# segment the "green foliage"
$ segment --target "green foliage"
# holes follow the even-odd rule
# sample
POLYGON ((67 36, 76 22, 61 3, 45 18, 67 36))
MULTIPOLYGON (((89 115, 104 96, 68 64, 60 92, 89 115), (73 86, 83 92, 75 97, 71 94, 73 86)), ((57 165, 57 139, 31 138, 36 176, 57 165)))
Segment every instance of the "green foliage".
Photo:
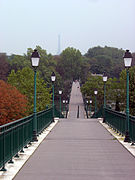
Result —
POLYGON ((107 82, 107 103, 111 105, 115 110, 123 111, 125 107, 125 95, 124 84, 122 79, 113 78, 109 78, 107 82))
POLYGON ((16 71, 19 69, 21 69, 25 67, 30 67, 31 65, 30 59, 28 60, 26 56, 16 55, 12 55, 9 59, 9 63, 11 67, 12 71, 14 69, 16 71))
MULTIPOLYGON (((45 82, 50 83, 50 78, 53 71, 55 71, 55 68, 57 64, 52 55, 51 54, 47 54, 46 50, 42 49, 40 46, 36 46, 36 48, 40 56, 40 58, 38 70, 40 73, 40 77, 42 77, 43 78, 45 82)), ((33 50, 32 48, 28 48, 27 53, 27 59, 30 59, 31 57, 31 53, 32 55, 33 50)))
POLYGON ((107 73, 108 77, 116 77, 118 78, 120 73, 122 70, 124 66, 123 65, 123 57, 124 51, 121 49, 114 48, 105 46, 104 48, 99 46, 98 47, 90 48, 86 54, 84 55, 88 58, 89 58, 90 67, 90 71, 93 73, 102 74, 105 70, 107 73))
MULTIPOLYGON (((55 99, 58 99, 58 93, 59 89, 63 88, 62 87, 63 81, 62 83, 62 78, 56 70, 57 62, 51 54, 47 54, 46 50, 42 49, 40 46, 36 46, 36 48, 37 50, 40 55, 40 60, 38 69, 39 73, 39 76, 47 83, 47 87, 53 88, 52 87, 51 76, 52 72, 55 72, 56 77, 55 86, 55 99)), ((33 51, 33 49, 29 48, 28 49, 27 53, 27 57, 29 60, 33 51)))
MULTIPOLYGON (((131 68, 130 67, 129 74, 129 106, 130 114, 135 116, 135 66, 131 68)), ((126 70, 124 71, 122 71, 121 75, 121 79, 123 79, 125 92, 125 101, 126 99, 126 70)))
POLYGON ((103 103, 103 81, 101 76, 94 76, 90 75, 88 78, 88 79, 82 87, 81 86, 81 90, 83 94, 83 95, 86 99, 90 99, 91 98, 93 102, 94 105, 95 97, 94 93, 95 87, 98 91, 97 98, 97 101, 98 99, 97 104, 99 108, 103 103))
POLYGON ((59 70, 60 70, 59 72, 61 76, 62 76, 64 80, 72 80, 79 79, 81 71, 82 56, 79 50, 77 50, 73 48, 68 47, 68 48, 65 49, 62 53, 58 62, 57 66, 59 66, 59 70))
MULTIPOLYGON (((81 79, 82 91, 87 98, 92 97, 94 102, 94 89, 97 88, 98 89, 98 93, 97 97, 99 105, 103 104, 103 84, 102 77, 98 76, 92 76, 91 73, 98 74, 102 74, 106 71, 108 78, 106 85, 107 104, 117 104, 117 108, 124 112, 126 104, 126 72, 124 68, 123 58, 124 50, 106 46, 104 47, 97 46, 99 47, 90 48, 86 54, 82 56, 79 50, 71 47, 66 48, 59 56, 53 56, 39 46, 35 46, 41 56, 39 65, 38 69, 37 80, 37 88, 41 89, 37 93, 37 109, 40 110, 48 103, 50 102, 51 95, 48 95, 51 91, 52 86, 51 77, 52 72, 54 71, 56 75, 55 90, 55 100, 58 101, 59 99, 58 90, 61 89, 63 90, 62 99, 68 99, 69 97, 71 86, 72 81, 76 79, 81 79), (44 89, 42 93, 42 86, 44 86, 47 94, 42 98, 39 97, 40 94, 44 94, 44 89), (49 99, 45 99, 46 96, 49 99)), ((27 53, 22 56, 18 55, 13 55, 8 58, 10 66, 12 71, 8 79, 13 85, 17 87, 22 93, 26 95, 29 100, 29 105, 30 109, 29 111, 33 112, 33 95, 34 91, 33 84, 34 83, 33 76, 33 71, 29 68, 31 68, 31 64, 30 60, 33 49, 28 47, 27 53)), ((134 108, 135 101, 134 92, 135 87, 134 73, 135 69, 131 67, 130 74, 130 112, 135 115, 134 108)), ((132 54, 135 60, 135 53, 132 54)), ((2 70, 4 67, 2 64, 2 70)), ((3 72, 7 72, 4 69, 3 72)))
MULTIPOLYGON (((58 93, 59 89, 62 89, 65 94, 64 93, 64 97, 68 98, 67 97, 69 92, 68 90, 69 86, 68 87, 66 81, 63 77, 63 74, 62 76, 60 75, 58 70, 57 69, 57 64, 59 60, 58 61, 57 56, 52 56, 51 54, 47 54, 46 50, 42 49, 40 46, 36 46, 36 48, 39 54, 40 54, 40 58, 38 70, 39 74, 38 73, 39 78, 43 79, 47 84, 47 87, 49 87, 51 92, 52 85, 51 78, 52 71, 53 73, 54 71, 56 75, 55 88, 55 98, 56 100, 60 98, 59 97, 58 93)), ((27 49, 27 54, 22 55, 24 56, 18 55, 13 55, 9 57, 9 62, 11 66, 11 69, 16 71, 14 73, 18 71, 18 70, 22 70, 24 67, 28 67, 31 68, 31 55, 33 51, 32 47, 27 49)), ((67 71, 66 73, 68 73, 67 71)), ((15 81, 14 82, 15 84, 15 81)))
MULTIPOLYGON (((29 107, 28 112, 31 113, 33 112, 34 92, 34 73, 32 69, 28 67, 26 67, 21 70, 19 70, 16 72, 13 70, 12 69, 11 73, 8 78, 8 83, 16 87, 22 94, 26 95, 26 96, 28 100, 28 105, 29 107)), ((37 78, 36 82, 37 86, 37 111, 39 111, 44 110, 47 104, 50 104, 51 100, 51 94, 49 94, 50 90, 47 86, 43 79, 39 77, 39 73, 37 73, 37 78)))
POLYGON ((94 58, 95 56, 102 55, 106 55, 113 58, 117 59, 117 60, 122 58, 123 56, 123 52, 125 52, 121 49, 110 47, 106 47, 108 46, 103 47, 97 46, 98 47, 91 48, 89 49, 85 56, 90 58, 94 58))
POLYGON ((7 80, 7 76, 8 76, 10 70, 10 66, 7 60, 6 59, 6 55, 4 54, 0 54, 0 80, 2 80, 6 81, 7 80))
MULTIPOLYGON (((125 108, 125 79, 123 79, 125 71, 124 70, 121 76, 121 79, 119 80, 116 78, 109 78, 106 83, 106 104, 116 110, 123 111, 125 108)), ((81 88, 83 95, 86 99, 90 99, 90 96, 92 99, 94 103, 95 94, 94 96, 94 89, 97 88, 98 92, 97 97, 97 101, 98 107, 102 107, 100 106, 103 105, 104 93, 104 85, 102 76, 94 76, 90 75, 88 79, 85 83, 81 88)))
MULTIPOLYGON (((133 67, 129 69, 129 110, 131 115, 135 116, 135 66, 133 66, 133 67)), ((120 75, 120 78, 121 88, 122 86, 121 91, 121 96, 120 98, 122 102, 123 100, 123 109, 126 110, 126 79, 127 77, 126 70, 123 70, 120 75)))
POLYGON ((81 71, 80 75, 81 83, 84 84, 85 83, 87 79, 90 74, 90 68, 89 59, 83 56, 81 66, 81 71))

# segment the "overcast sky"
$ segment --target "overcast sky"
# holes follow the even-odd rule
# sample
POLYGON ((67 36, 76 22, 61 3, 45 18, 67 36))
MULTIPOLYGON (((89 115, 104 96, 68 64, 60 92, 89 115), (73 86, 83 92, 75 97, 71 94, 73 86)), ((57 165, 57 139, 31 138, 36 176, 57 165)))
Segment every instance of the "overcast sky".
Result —
POLYGON ((57 54, 58 48, 58 36, 60 33, 61 39, 61 51, 68 47, 73 47, 79 49, 82 53, 82 54, 86 53, 89 48, 100 45, 101 46, 106 46, 104 45, 125 49, 129 49, 135 52, 135 0, 0 0, 0 52, 5 52, 8 54, 22 54, 27 52, 28 47, 35 48, 36 45, 40 45, 44 49, 46 49, 48 53, 57 54))

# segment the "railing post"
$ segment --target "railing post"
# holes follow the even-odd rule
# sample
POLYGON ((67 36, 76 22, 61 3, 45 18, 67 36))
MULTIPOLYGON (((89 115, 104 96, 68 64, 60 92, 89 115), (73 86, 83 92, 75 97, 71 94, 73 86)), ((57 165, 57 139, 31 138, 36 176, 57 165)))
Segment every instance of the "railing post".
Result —
POLYGON ((78 107, 77 114, 77 118, 79 118, 79 105, 78 107))
POLYGON ((3 156, 3 166, 1 170, 2 171, 7 171, 5 167, 5 127, 4 127, 2 132, 3 134, 3 154, 2 152, 3 156))
POLYGON ((66 119, 68 114, 68 109, 66 105, 66 119))
POLYGON ((10 154, 11 158, 9 162, 7 163, 12 164, 14 163, 12 159, 13 155, 12 148, 13 150, 13 130, 11 130, 10 135, 10 154))
POLYGON ((89 118, 89 106, 87 102, 87 118, 89 118))
MULTIPOLYGON (((24 148, 24 123, 22 126, 23 129, 22 130, 22 145, 24 148)), ((22 150, 19 152, 24 153, 23 147, 22 150)))
POLYGON ((15 132, 16 130, 16 135, 15 139, 16 137, 17 149, 17 154, 14 156, 17 158, 19 158, 19 153, 18 155, 19 149, 19 132, 18 131, 19 127, 16 127, 15 132))
POLYGON ((90 109, 89 115, 91 119, 91 102, 90 104, 90 108, 89 111, 90 109))

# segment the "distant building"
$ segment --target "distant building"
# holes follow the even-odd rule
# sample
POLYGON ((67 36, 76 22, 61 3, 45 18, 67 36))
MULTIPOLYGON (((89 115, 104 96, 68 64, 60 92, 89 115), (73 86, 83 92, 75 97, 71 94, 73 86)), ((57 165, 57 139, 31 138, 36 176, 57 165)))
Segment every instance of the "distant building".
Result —
POLYGON ((94 73, 96 74, 91 73, 91 76, 99 76, 103 77, 103 74, 98 74, 94 73))

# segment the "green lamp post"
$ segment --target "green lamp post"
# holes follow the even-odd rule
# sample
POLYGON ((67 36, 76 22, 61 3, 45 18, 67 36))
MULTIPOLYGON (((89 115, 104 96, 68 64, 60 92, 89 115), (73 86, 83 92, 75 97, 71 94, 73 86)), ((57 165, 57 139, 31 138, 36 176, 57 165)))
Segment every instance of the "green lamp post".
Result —
POLYGON ((66 117, 67 119, 68 107, 68 100, 65 101, 66 105, 66 117))
POLYGON ((35 49, 31 56, 31 63, 34 70, 34 107, 33 122, 33 141, 38 141, 37 136, 37 119, 36 104, 36 76, 37 68, 39 65, 39 61, 40 57, 37 50, 35 49))
POLYGON ((60 102, 60 108, 59 106, 60 110, 60 119, 61 117, 61 100, 62 90, 59 90, 60 102))
POLYGON ((105 123, 105 115, 106 101, 106 88, 107 76, 105 72, 103 75, 104 89, 104 100, 103 113, 103 123, 105 123))
POLYGON ((97 110, 97 96, 98 92, 96 88, 94 91, 95 97, 95 112, 94 112, 96 116, 97 110))
POLYGON ((88 100, 86 100, 86 104, 87 104, 86 108, 87 114, 87 118, 89 118, 88 109, 88 102, 89 104, 88 100))
POLYGON ((90 98, 90 114, 89 112, 90 116, 91 118, 91 112, 92 100, 90 98))
POLYGON ((52 83, 53 95, 53 99, 52 104, 53 112, 52 117, 53 115, 52 122, 54 122, 54 83, 56 79, 56 78, 54 71, 51 76, 52 83))
POLYGON ((63 100, 63 114, 65 114, 65 100, 63 100))
POLYGON ((124 59, 124 63, 126 70, 127 75, 126 88, 126 129, 124 142, 130 142, 129 126, 129 69, 131 66, 132 60, 132 56, 130 52, 128 51, 130 50, 126 50, 126 51, 123 58, 124 59))

